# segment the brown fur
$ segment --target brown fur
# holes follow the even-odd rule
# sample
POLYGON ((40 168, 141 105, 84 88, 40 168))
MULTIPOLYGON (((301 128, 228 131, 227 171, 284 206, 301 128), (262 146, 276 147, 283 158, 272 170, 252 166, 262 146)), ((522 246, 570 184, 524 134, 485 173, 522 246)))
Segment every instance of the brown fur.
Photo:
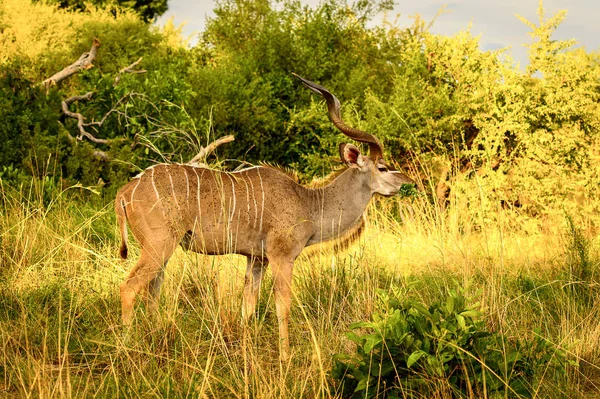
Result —
POLYGON ((258 165, 265 167, 273 169, 278 171, 286 175, 296 182, 299 183, 300 179, 298 173, 294 170, 290 168, 269 162, 263 161, 258 163, 260 164, 258 165))
POLYGON ((348 249, 360 238, 364 231, 366 226, 366 215, 362 215, 364 216, 349 230, 342 235, 334 239, 324 241, 316 245, 306 247, 301 255, 311 258, 322 252, 333 252, 335 253, 344 251, 348 249))
POLYGON ((340 174, 344 172, 347 168, 341 168, 336 170, 335 170, 323 177, 314 179, 309 183, 307 187, 314 189, 322 188, 326 186, 335 180, 340 174))

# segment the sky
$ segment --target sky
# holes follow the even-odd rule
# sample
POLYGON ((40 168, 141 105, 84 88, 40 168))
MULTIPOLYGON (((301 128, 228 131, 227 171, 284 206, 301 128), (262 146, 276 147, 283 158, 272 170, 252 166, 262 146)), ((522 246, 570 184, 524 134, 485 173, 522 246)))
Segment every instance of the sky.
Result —
MULTIPOLYGON (((392 20, 398 15, 400 27, 409 27, 413 21, 409 17, 418 14, 426 21, 431 21, 445 4, 445 13, 435 20, 431 32, 446 35, 451 35, 465 29, 471 24, 471 33, 476 36, 480 36, 480 45, 483 50, 493 50, 510 46, 508 53, 523 67, 528 63, 526 49, 523 45, 532 41, 528 33, 530 29, 515 16, 518 14, 535 23, 539 21, 537 14, 539 0, 452 0, 448 2, 436 0, 396 0, 394 10, 388 14, 388 19, 392 20)), ((579 46, 583 46, 589 51, 600 51, 600 0, 544 0, 544 6, 547 19, 560 10, 567 10, 566 20, 557 29, 553 38, 558 40, 575 39, 579 46)), ((192 44, 199 33, 204 29, 206 18, 214 16, 212 10, 216 4, 213 0, 169 0, 169 10, 156 21, 160 26, 173 16, 175 25, 185 23, 183 31, 186 36, 192 36, 192 44)), ((301 0, 304 5, 316 6, 320 0, 301 0)), ((377 23, 383 19, 383 15, 379 15, 373 22, 377 23)))

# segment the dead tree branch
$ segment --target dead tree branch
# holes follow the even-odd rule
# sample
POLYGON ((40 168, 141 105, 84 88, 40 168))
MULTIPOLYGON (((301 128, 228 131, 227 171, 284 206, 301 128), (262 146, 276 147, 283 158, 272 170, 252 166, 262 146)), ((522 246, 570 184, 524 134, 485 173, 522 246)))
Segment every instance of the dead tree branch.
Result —
POLYGON ((226 143, 234 141, 234 135, 227 135, 229 136, 224 136, 212 142, 205 147, 201 147, 199 153, 190 160, 187 164, 198 165, 203 165, 207 157, 219 146, 226 143))
POLYGON ((108 162, 110 158, 109 157, 104 151, 96 150, 93 153, 93 157, 97 159, 99 159, 103 161, 108 162))
POLYGON ((89 100, 95 92, 89 92, 84 95, 73 96, 66 99, 61 102, 62 108, 63 113, 68 116, 77 119, 78 121, 77 125, 79 130, 79 134, 76 139, 81 141, 84 137, 95 143, 100 144, 108 144, 110 141, 103 139, 99 139, 85 130, 84 123, 85 117, 80 113, 73 112, 69 110, 69 105, 76 101, 89 100))
MULTIPOLYGON (((94 150, 93 154, 92 155, 94 158, 99 159, 103 161, 107 161, 110 159, 108 155, 103 151, 98 150, 94 150)), ((78 138, 73 137, 67 130, 66 134, 70 144, 71 142, 74 146, 78 140, 78 138)))
POLYGON ((139 59, 130 65, 120 70, 115 78, 115 80, 113 86, 115 86, 119 83, 121 75, 124 73, 138 74, 148 72, 144 69, 133 69, 142 61, 142 57, 139 58, 139 59))
POLYGON ((74 74, 83 69, 88 69, 93 67, 93 61, 95 60, 100 44, 99 39, 95 38, 94 39, 92 46, 89 52, 86 52, 81 55, 78 60, 73 63, 42 82, 46 87, 51 87, 49 86, 55 85, 66 78, 74 74))
MULTIPOLYGON (((85 117, 80 113, 71 111, 69 107, 73 102, 89 100, 94 94, 94 92, 89 92, 85 94, 73 96, 66 99, 61 102, 61 106, 63 114, 69 117, 76 119, 79 133, 75 138, 68 132, 68 137, 71 142, 81 141, 85 138, 96 144, 109 144, 110 140, 97 138, 86 130, 88 126, 101 127, 106 120, 108 116, 115 112, 119 112, 116 108, 128 98, 130 98, 138 93, 130 93, 120 98, 112 108, 112 109, 105 114, 100 121, 93 121, 85 124, 85 117)), ((68 66, 42 82, 48 88, 56 84, 81 70, 92 68, 100 46, 100 39, 94 38, 90 51, 82 54, 77 61, 68 66)), ((115 78, 114 87, 118 84, 123 73, 145 73, 147 70, 139 69, 135 69, 143 59, 140 58, 130 65, 120 70, 115 78)), ((110 157, 104 152, 96 149, 93 154, 95 158, 107 161, 110 157)))
MULTIPOLYGON (((140 94, 132 92, 122 96, 108 112, 104 115, 100 121, 94 121, 85 123, 85 117, 80 113, 70 111, 69 107, 72 103, 77 101, 88 100, 93 96, 94 92, 89 92, 84 95, 73 96, 66 99, 61 103, 63 113, 67 116, 77 119, 78 123, 77 124, 79 132, 77 139, 81 141, 84 137, 93 142, 99 144, 109 144, 109 140, 96 138, 93 134, 90 133, 84 128, 89 127, 101 127, 107 119, 112 113, 119 113, 117 107, 127 100, 132 98, 135 95, 140 95, 140 94)), ((121 69, 115 79, 115 86, 119 81, 119 76, 123 73, 145 73, 147 70, 135 70, 134 68, 141 62, 142 58, 141 58, 127 67, 121 69)), ((107 159, 109 158, 103 152, 98 151, 103 154, 99 154, 98 158, 107 159)))

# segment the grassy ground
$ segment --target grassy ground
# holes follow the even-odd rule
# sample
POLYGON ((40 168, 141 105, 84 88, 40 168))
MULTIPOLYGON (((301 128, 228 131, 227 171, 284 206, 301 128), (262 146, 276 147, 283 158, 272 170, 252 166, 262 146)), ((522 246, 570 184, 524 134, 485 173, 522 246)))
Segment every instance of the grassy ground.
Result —
MULTIPOLYGON (((17 193, 2 189, 0 215, 0 396, 33 397, 195 397, 270 398, 327 397, 332 395, 329 373, 334 353, 354 351, 354 345, 344 336, 351 322, 368 320, 376 304, 376 289, 410 285, 412 294, 427 304, 445 297, 449 289, 461 286, 483 304, 488 328, 516 338, 532 336, 534 328, 540 328, 545 337, 568 352, 570 359, 578 361, 561 381, 540 376, 537 397, 600 397, 600 294, 597 240, 583 233, 566 219, 553 221, 559 233, 525 233, 502 222, 482 223, 479 228, 463 228, 466 223, 451 207, 443 219, 420 201, 413 202, 412 212, 403 211, 404 224, 387 216, 402 208, 398 199, 386 200, 384 207, 372 207, 369 228, 357 244, 337 256, 326 249, 296 261, 291 330, 292 359, 284 363, 278 362, 278 338, 270 276, 265 279, 259 305, 259 317, 245 329, 241 323, 241 297, 246 260, 236 256, 208 257, 177 251, 167 268, 159 315, 146 314, 142 305, 137 306, 135 323, 128 331, 121 328, 118 286, 139 255, 133 243, 129 261, 120 261, 112 205, 99 209, 68 199, 67 193, 45 202, 30 187, 17 193)), ((449 397, 441 391, 436 397, 449 397)))

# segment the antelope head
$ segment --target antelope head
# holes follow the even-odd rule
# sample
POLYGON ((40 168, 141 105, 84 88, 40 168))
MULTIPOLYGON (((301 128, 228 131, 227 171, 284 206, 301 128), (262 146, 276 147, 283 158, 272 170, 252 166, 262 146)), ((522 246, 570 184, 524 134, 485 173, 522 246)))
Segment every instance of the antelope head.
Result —
POLYGON ((414 181, 402 172, 396 170, 383 159, 383 146, 377 137, 371 134, 349 126, 341 120, 340 101, 324 87, 301 77, 294 73, 296 77, 302 81, 304 85, 314 92, 324 97, 326 101, 330 120, 344 135, 356 141, 369 144, 369 155, 363 155, 358 147, 348 143, 340 143, 339 150, 342 162, 350 168, 355 168, 373 194, 379 194, 385 196, 392 196, 398 193, 404 184, 415 185, 414 181))

